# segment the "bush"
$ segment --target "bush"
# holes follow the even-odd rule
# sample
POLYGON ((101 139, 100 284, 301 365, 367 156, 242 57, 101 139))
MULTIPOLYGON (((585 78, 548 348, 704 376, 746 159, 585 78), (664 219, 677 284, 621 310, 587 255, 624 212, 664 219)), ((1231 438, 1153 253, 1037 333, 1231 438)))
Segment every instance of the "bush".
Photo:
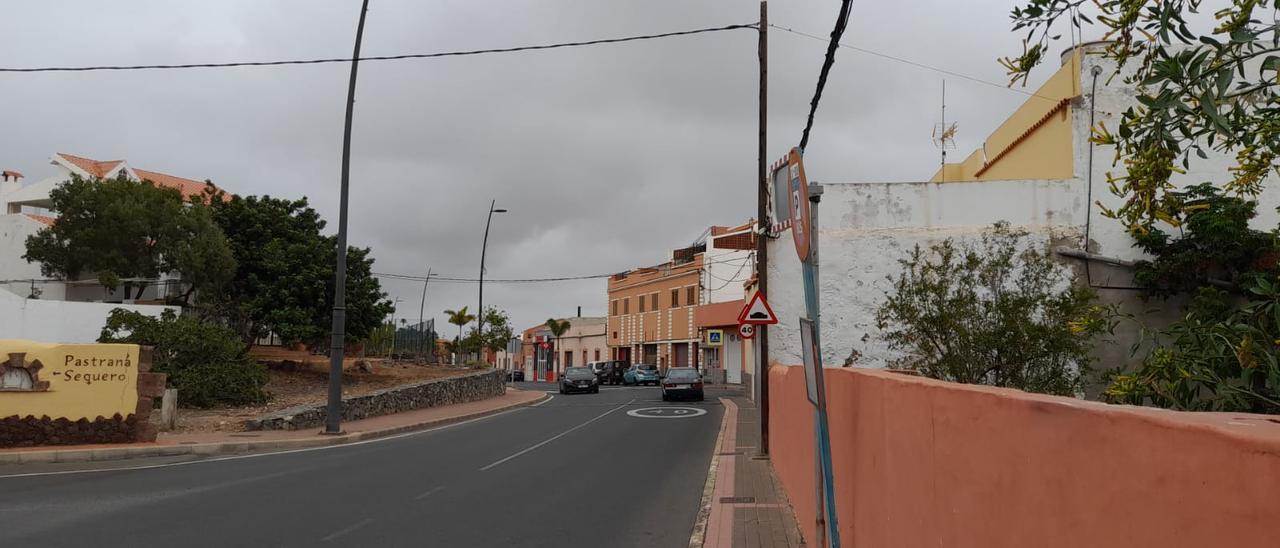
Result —
POLYGON ((132 343, 154 347, 152 371, 168 374, 169 386, 179 389, 179 402, 185 407, 205 407, 262 403, 267 399, 264 390, 268 377, 266 369, 250 357, 238 335, 226 327, 195 318, 176 315, 172 310, 167 310, 158 318, 123 309, 115 309, 110 314, 99 338, 102 343, 132 343))
POLYGON ((1023 244, 1027 232, 1010 229, 1007 223, 999 223, 983 234, 979 243, 965 244, 948 239, 923 251, 918 245, 908 259, 900 261, 903 270, 877 311, 877 323, 890 347, 907 354, 893 365, 918 371, 925 376, 956 382, 1001 386, 1049 394, 1074 395, 1082 388, 1082 374, 1089 366, 1093 335, 1111 329, 1109 310, 1093 304, 1094 292, 1078 284, 1067 269, 1054 261, 1047 251, 1023 244))

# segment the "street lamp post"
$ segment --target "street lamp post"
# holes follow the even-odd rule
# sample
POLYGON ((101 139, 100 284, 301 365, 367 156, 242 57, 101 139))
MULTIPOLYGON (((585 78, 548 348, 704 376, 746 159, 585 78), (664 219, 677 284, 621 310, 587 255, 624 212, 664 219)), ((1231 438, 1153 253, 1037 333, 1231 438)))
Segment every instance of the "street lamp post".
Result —
POLYGON ((363 0, 358 23, 351 66, 345 117, 341 166, 340 199, 335 271, 335 287, 333 304, 330 349, 330 366, 324 434, 336 435, 341 433, 341 383, 344 349, 346 311, 345 306, 346 266, 347 258, 347 228, 351 137, 358 64, 368 4, 368 0, 363 0))
MULTIPOLYGON (((496 200, 491 200, 491 204, 486 224, 482 246, 482 253, 480 265, 479 280, 479 294, 478 298, 479 304, 477 314, 477 335, 478 339, 482 337, 482 331, 484 320, 483 297, 483 289, 485 256, 487 248, 487 239, 491 223, 492 217, 494 213, 507 213, 507 209, 499 208, 495 209, 496 200)), ((479 358, 483 360, 483 347, 477 350, 479 358)))

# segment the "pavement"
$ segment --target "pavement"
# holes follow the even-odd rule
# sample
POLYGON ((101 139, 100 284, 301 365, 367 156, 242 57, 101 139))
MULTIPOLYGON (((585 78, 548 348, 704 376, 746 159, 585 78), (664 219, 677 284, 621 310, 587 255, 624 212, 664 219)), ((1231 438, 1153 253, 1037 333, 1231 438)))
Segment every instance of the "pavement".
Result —
POLYGON ((781 548, 805 546, 786 494, 773 471, 771 462, 759 453, 760 415, 754 401, 740 395, 733 395, 725 400, 727 423, 716 456, 718 460, 715 487, 706 530, 704 548, 781 548))
POLYGON ((206 432, 175 434, 162 433, 155 443, 112 444, 0 449, 0 471, 5 464, 24 463, 71 463, 161 457, 199 456, 298 449, 336 445, 374 439, 491 414, 534 403, 547 397, 543 389, 524 390, 514 389, 497 398, 399 413, 344 423, 342 435, 323 435, 316 429, 289 431, 225 432, 206 432))
MULTIPOLYGON (((709 390, 706 402, 662 403, 657 387, 605 387, 600 394, 568 395, 423 430, 329 446, 309 447, 271 453, 231 455, 184 454, 99 462, 0 464, 0 546, 131 546, 154 545, 205 546, 496 546, 689 547, 708 485, 707 477, 726 408, 716 397, 741 393, 709 390)), ((531 392, 554 391, 554 385, 516 383, 531 392)), ((741 431, 730 447, 740 447, 747 438, 741 431)), ((738 403, 738 422, 745 414, 738 403)))

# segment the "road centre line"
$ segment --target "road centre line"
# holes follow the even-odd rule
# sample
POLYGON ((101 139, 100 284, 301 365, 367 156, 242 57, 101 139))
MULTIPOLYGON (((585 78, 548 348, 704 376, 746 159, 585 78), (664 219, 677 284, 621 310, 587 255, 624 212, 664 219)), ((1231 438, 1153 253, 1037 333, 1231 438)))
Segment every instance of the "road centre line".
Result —
POLYGON ((367 518, 348 527, 331 534, 321 539, 320 542, 327 542, 352 532, 373 522, 373 518, 367 518))
POLYGON ((437 486, 415 497, 414 496, 414 500, 421 500, 439 491, 444 489, 444 486, 437 486))
POLYGON ((610 414, 635 402, 635 398, 629 401, 629 402, 616 406, 601 414, 545 440, 509 456, 478 469, 482 472, 486 471, 550 443, 570 433, 586 426, 610 414))

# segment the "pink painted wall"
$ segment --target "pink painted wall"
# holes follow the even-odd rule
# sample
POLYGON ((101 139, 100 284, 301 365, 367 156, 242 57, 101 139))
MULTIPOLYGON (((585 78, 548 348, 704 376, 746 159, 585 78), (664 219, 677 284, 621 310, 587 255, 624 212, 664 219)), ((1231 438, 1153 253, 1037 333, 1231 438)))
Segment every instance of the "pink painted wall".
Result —
MULTIPOLYGON (((837 502, 844 547, 1127 547, 1280 547, 1280 417, 1231 413, 1181 413, 1030 394, 1014 390, 948 383, 877 370, 828 369, 827 384, 837 502)), ((812 409, 806 400, 802 368, 775 366, 770 370, 770 422, 772 463, 792 503, 805 538, 813 542, 814 482, 812 409)))

